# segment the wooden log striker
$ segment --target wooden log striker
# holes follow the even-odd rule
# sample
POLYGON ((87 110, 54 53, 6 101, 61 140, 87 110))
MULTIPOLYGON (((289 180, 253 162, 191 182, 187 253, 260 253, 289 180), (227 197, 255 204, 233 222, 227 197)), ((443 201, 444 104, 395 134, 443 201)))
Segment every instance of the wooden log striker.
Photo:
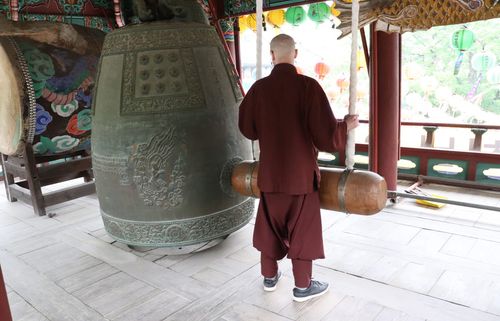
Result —
MULTIPOLYGON (((320 201, 323 209, 363 215, 370 215, 378 213, 385 207, 387 198, 387 186, 384 178, 375 173, 361 170, 348 170, 333 168, 321 168, 320 201)), ((257 185, 258 179, 258 162, 250 161, 243 161, 235 166, 232 172, 231 184, 234 190, 242 195, 260 198, 260 191, 257 185)))

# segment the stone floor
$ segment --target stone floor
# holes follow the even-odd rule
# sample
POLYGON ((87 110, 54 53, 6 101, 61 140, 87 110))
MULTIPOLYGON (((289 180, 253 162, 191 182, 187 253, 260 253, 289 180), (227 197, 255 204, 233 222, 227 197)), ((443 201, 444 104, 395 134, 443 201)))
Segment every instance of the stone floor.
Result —
MULTIPOLYGON (((293 282, 290 263, 285 260, 279 264, 285 275, 274 293, 264 293, 259 274, 259 254, 251 245, 252 223, 230 236, 220 245, 196 254, 175 256, 167 249, 136 251, 116 242, 106 234, 99 214, 97 196, 92 196, 51 207, 49 212, 57 214, 52 218, 35 216, 27 204, 7 202, 2 187, 0 194, 0 262, 6 281, 11 310, 15 321, 40 320, 62 321, 69 320, 89 321, 100 320, 133 321, 261 320, 401 321, 500 321, 500 213, 448 205, 440 209, 423 208, 408 198, 388 207, 383 212, 371 217, 365 217, 324 211, 323 219, 326 259, 316 261, 314 271, 316 278, 329 281, 333 286, 327 295, 304 303, 294 303, 291 296, 293 282)), ((453 198, 500 207, 500 194, 496 193, 429 185, 423 189, 453 198)), ((410 185, 401 181, 401 188, 410 185)))

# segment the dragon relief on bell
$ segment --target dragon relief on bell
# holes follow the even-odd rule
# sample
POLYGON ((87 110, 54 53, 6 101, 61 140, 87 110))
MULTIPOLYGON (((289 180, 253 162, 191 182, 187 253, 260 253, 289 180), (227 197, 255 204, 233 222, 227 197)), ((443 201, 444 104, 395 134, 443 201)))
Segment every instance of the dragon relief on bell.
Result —
POLYGON ((183 139, 182 135, 177 134, 174 128, 169 128, 164 132, 155 136, 147 143, 132 146, 128 164, 129 168, 133 171, 132 179, 137 189, 139 196, 147 206, 156 206, 164 208, 176 207, 182 204, 186 178, 185 169, 185 156, 186 152, 184 144, 180 143, 183 139))

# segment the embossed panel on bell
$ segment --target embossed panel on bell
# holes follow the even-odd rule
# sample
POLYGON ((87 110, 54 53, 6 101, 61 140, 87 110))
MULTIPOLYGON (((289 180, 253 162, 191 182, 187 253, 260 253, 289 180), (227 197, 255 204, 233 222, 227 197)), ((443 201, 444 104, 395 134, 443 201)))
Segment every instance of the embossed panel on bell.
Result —
MULTIPOLYGON (((242 98, 236 79, 215 29, 207 24, 204 18, 193 22, 160 21, 130 26, 114 31, 106 36, 100 64, 93 120, 93 163, 102 216, 107 232, 118 240, 135 246, 171 246, 193 248, 187 245, 213 243, 242 227, 251 219, 254 211, 254 200, 233 193, 230 183, 233 165, 251 156, 251 146, 240 134, 237 125, 238 106, 242 98)), ((199 10, 194 16, 202 17, 201 10, 197 5, 189 8, 199 10)))

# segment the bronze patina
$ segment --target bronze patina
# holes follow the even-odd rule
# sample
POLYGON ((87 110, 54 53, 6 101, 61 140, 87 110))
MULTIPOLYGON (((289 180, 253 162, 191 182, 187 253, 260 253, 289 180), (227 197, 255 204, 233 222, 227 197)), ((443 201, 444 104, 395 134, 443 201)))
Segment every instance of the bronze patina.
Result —
POLYGON ((239 132, 237 125, 237 114, 242 95, 225 52, 214 28, 209 25, 199 5, 194 1, 168 1, 168 19, 132 25, 114 31, 106 36, 101 57, 94 110, 92 143, 93 163, 100 206, 105 228, 110 235, 126 244, 140 246, 171 246, 180 247, 205 243, 224 237, 242 227, 251 219, 254 211, 254 200, 233 192, 230 183, 231 171, 234 164, 251 156, 251 145, 239 132))

